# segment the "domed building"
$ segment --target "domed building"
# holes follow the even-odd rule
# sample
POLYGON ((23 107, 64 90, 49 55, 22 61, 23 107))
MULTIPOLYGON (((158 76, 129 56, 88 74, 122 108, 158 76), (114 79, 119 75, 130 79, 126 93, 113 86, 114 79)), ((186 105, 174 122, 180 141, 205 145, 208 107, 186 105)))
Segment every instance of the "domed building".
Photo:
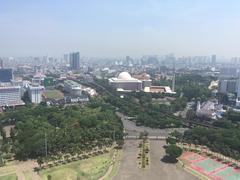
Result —
MULTIPOLYGON (((121 72, 118 76, 117 78, 110 78, 109 80, 109 84, 116 88, 117 91, 123 91, 127 92, 136 91, 140 91, 145 89, 144 85, 145 85, 144 81, 138 79, 133 77, 127 72, 121 72)), ((147 81, 151 82, 152 81, 150 79, 147 81)), ((151 83, 150 82, 150 87, 151 85, 151 83)))

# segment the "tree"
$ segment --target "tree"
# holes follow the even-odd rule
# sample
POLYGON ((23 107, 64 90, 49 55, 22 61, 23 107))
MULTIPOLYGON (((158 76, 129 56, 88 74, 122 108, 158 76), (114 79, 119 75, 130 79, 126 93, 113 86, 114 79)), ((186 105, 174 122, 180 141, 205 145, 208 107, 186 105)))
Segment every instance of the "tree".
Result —
POLYGON ((195 116, 195 112, 191 109, 189 109, 186 114, 186 119, 189 120, 194 120, 195 116))
POLYGON ((42 157, 38 157, 40 158, 37 158, 37 162, 40 168, 42 168, 42 165, 44 162, 42 157))
POLYGON ((0 135, 2 136, 3 142, 3 143, 7 143, 6 133, 3 127, 1 127, 0 130, 0 135))
POLYGON ((176 139, 172 137, 168 137, 166 140, 166 143, 169 144, 176 144, 176 139))
POLYGON ((51 180, 52 178, 51 174, 50 176, 49 174, 47 177, 47 180, 51 180))
POLYGON ((183 152, 181 148, 173 144, 168 146, 167 146, 166 150, 166 154, 168 155, 170 159, 175 160, 176 160, 176 158, 180 157, 182 153, 183 152))
POLYGON ((13 142, 14 142, 15 138, 15 136, 14 129, 12 127, 10 130, 10 136, 13 142))
POLYGON ((175 130, 174 131, 170 133, 170 137, 171 136, 175 138, 177 142, 181 141, 183 137, 182 133, 178 132, 180 131, 175 130))

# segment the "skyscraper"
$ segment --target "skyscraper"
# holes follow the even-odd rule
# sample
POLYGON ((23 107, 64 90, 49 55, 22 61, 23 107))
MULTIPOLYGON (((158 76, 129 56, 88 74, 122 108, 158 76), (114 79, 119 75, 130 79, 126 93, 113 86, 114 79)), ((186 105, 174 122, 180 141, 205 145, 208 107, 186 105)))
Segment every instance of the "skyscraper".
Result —
POLYGON ((11 106, 24 105, 24 103, 21 99, 21 90, 20 86, 0 86, 0 106, 11 106))
POLYGON ((70 69, 73 70, 79 70, 80 68, 80 53, 78 52, 72 52, 74 53, 70 53, 69 57, 70 63, 70 69))
POLYGON ((38 104, 42 102, 42 96, 44 89, 44 87, 42 86, 36 85, 38 86, 29 86, 28 89, 28 94, 30 99, 32 103, 37 104, 38 104))
POLYGON ((0 69, 3 68, 3 61, 0 57, 0 69))
POLYGON ((13 79, 13 74, 12 69, 2 69, 4 68, 0 69, 0 82, 4 83, 9 82, 13 79))
POLYGON ((211 58, 211 64, 216 64, 216 55, 212 55, 211 58))

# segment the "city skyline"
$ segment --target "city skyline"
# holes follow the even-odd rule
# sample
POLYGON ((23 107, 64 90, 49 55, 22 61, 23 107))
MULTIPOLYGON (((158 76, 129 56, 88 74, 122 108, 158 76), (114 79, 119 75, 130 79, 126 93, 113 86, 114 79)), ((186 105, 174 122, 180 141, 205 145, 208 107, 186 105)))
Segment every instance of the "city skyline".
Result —
POLYGON ((15 1, 9 1, 1 2, 0 11, 0 20, 1 26, 0 41, 0 56, 39 56, 44 55, 57 56, 61 55, 65 52, 80 51, 83 56, 139 56, 149 54, 164 54, 173 53, 177 55, 208 55, 215 54, 229 57, 236 56, 240 56, 238 49, 240 42, 239 29, 240 13, 237 8, 240 4, 237 0, 230 1, 232 2, 214 0, 210 2, 206 0, 198 0, 192 1, 188 0, 180 1, 159 1, 155 0, 147 1, 98 1, 94 0, 90 2, 84 1, 44 1, 35 2, 27 0, 23 2, 15 1))

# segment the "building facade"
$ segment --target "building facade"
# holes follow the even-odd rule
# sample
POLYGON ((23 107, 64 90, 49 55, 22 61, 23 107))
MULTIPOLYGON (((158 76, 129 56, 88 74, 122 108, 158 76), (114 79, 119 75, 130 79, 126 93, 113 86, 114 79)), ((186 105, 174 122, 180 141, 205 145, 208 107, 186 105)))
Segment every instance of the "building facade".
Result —
POLYGON ((7 69, 1 68, 0 71, 0 82, 5 83, 11 82, 11 81, 13 78, 13 74, 12 69, 7 69))
POLYGON ((0 57, 0 68, 3 68, 3 61, 0 57))
POLYGON ((75 97, 77 96, 81 96, 82 94, 82 90, 81 85, 75 82, 70 80, 66 80, 65 82, 64 80, 64 91, 65 91, 71 95, 71 96, 75 96, 75 97))
POLYGON ((1 86, 0 89, 0 106, 13 106, 24 105, 24 103, 21 99, 21 90, 20 86, 1 86))
POLYGON ((80 68, 80 53, 78 52, 72 52, 74 53, 70 53, 69 57, 70 63, 70 70, 79 70, 80 68))
POLYGON ((31 103, 38 104, 42 102, 42 96, 44 91, 44 87, 42 86, 33 86, 29 85, 28 90, 28 94, 31 101, 31 103))
MULTIPOLYGON (((135 91, 139 91, 143 90, 143 82, 142 81, 132 77, 128 72, 121 72, 118 76, 117 78, 110 78, 109 80, 109 84, 115 88, 116 88, 117 91, 124 91, 128 92, 135 91)), ((145 87, 148 83, 146 82, 144 85, 145 87)))

